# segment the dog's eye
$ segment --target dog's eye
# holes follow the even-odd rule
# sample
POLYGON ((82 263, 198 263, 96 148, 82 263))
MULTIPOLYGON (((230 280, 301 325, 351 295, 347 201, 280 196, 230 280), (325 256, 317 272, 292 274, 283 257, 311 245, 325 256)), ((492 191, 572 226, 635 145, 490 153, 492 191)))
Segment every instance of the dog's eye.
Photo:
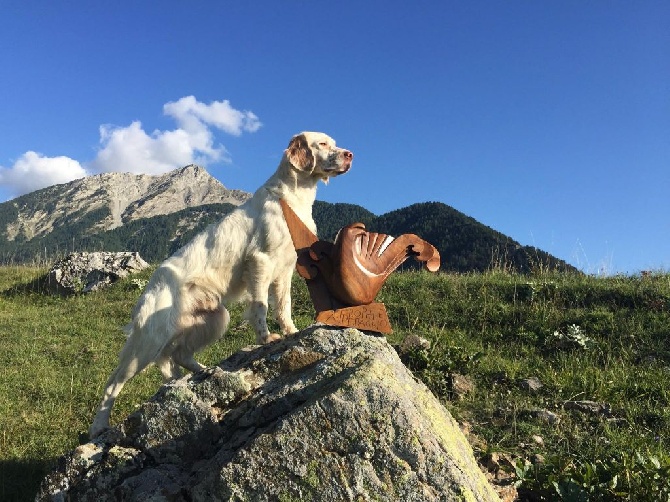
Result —
POLYGON ((319 145, 325 147, 327 147, 328 146, 326 142, 320 142, 319 145))

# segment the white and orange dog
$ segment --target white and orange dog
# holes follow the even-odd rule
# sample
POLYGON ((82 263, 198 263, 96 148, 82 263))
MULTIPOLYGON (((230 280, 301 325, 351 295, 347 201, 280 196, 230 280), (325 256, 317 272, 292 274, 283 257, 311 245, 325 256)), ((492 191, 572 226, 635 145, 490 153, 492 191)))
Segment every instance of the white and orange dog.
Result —
POLYGON ((128 338, 120 353, 118 365, 107 382, 103 398, 89 432, 92 439, 108 428, 111 411, 115 400, 126 382, 152 363, 156 363, 166 381, 180 376, 180 366, 194 372, 205 368, 193 358, 195 353, 219 339, 226 331, 230 317, 225 305, 240 300, 249 302, 247 316, 255 331, 258 344, 278 339, 281 335, 269 333, 267 322, 268 305, 272 307, 283 334, 291 334, 297 331, 292 319, 290 290, 292 274, 296 263, 296 253, 279 202, 282 197, 307 226, 316 234, 312 211, 318 182, 346 172, 351 168, 353 153, 337 147, 333 139, 323 133, 305 132, 293 137, 276 171, 252 197, 218 223, 209 227, 160 265, 151 278, 133 311, 132 322, 125 327, 128 338))

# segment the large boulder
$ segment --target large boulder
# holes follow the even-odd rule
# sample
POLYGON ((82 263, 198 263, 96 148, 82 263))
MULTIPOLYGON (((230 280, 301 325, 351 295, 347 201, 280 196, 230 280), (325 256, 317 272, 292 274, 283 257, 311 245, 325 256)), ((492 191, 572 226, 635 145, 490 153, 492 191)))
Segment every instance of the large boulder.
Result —
POLYGON ((83 293, 94 291, 130 274, 141 271, 150 265, 136 252, 82 252, 70 254, 55 263, 47 274, 46 283, 52 290, 66 294, 83 293))
POLYGON ((113 429, 62 457, 56 469, 44 479, 37 500, 71 500, 99 502, 109 500, 196 501, 251 500, 255 501, 306 500, 492 501, 499 499, 476 463, 471 448, 453 418, 424 385, 409 372, 383 337, 366 334, 354 329, 335 329, 316 325, 273 344, 245 348, 217 366, 164 385, 154 397, 125 419, 118 429, 113 429))

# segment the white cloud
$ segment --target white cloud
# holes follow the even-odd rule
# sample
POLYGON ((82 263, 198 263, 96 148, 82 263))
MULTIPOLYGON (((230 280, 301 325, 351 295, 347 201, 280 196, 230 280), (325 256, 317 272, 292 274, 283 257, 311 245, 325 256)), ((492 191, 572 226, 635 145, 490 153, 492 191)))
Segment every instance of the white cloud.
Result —
POLYGON ((187 96, 175 102, 170 102, 164 105, 164 113, 175 118, 180 126, 187 130, 197 130, 205 124, 211 125, 232 135, 239 136, 243 131, 255 133, 262 125, 257 116, 252 111, 240 111, 231 107, 228 100, 212 102, 208 105, 197 101, 194 96, 187 96))
POLYGON ((256 132, 262 124, 253 112, 236 110, 230 104, 228 100, 212 102, 208 104, 200 102, 193 96, 186 96, 174 102, 165 103, 163 113, 175 120, 177 128, 173 130, 156 130, 148 134, 138 120, 125 127, 102 125, 99 130, 100 138, 100 147, 95 158, 83 166, 78 161, 65 157, 47 157, 32 151, 26 152, 9 168, 0 167, 0 188, 14 196, 59 183, 64 183, 92 174, 103 172, 128 172, 150 174, 160 174, 193 163, 205 165, 219 161, 230 162, 230 155, 224 146, 216 142, 214 130, 219 130, 234 136, 239 136, 245 132, 256 132))
POLYGON ((0 186, 6 186, 8 191, 12 196, 16 196, 56 184, 65 183, 83 177, 88 174, 78 161, 65 156, 53 157, 47 157, 33 151, 27 151, 9 168, 0 167, 0 186))
POLYGON ((144 131, 139 121, 135 121, 126 127, 117 127, 106 125, 100 126, 100 142, 102 146, 93 162, 90 163, 90 169, 95 172, 111 172, 115 171, 150 174, 159 174, 192 162, 193 151, 187 134, 181 130, 162 132, 155 132, 150 136, 144 131))
POLYGON ((228 153, 223 145, 215 145, 213 127, 237 137, 244 132, 256 132, 262 125, 255 114, 249 111, 240 111, 231 107, 229 101, 217 101, 207 104, 197 101, 194 96, 186 96, 177 101, 165 104, 163 108, 164 114, 175 119, 179 128, 168 131, 155 131, 149 134, 144 131, 140 122, 136 121, 126 127, 115 127, 107 125, 100 128, 100 137, 101 149, 89 168, 96 172, 122 171, 138 173, 159 174, 192 163, 205 165, 219 161, 230 161, 228 153))

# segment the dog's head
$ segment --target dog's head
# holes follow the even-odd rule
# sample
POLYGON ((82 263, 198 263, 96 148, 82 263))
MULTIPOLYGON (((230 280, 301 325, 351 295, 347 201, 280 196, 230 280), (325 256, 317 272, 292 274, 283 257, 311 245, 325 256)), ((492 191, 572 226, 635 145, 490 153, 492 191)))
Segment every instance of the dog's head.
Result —
POLYGON ((337 147, 334 140, 326 134, 317 132, 303 132, 293 137, 285 153, 288 160, 294 168, 326 181, 331 177, 346 173, 351 167, 353 155, 349 150, 337 147))

